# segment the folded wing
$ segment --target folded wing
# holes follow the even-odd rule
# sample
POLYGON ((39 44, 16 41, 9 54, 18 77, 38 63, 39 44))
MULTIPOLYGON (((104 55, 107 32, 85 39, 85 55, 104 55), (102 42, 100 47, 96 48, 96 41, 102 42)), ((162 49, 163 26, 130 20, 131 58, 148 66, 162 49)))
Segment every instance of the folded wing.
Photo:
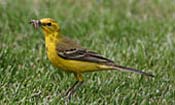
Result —
POLYGON ((105 58, 98 54, 94 52, 84 49, 79 48, 75 48, 73 49, 66 50, 62 51, 58 51, 58 55, 63 58, 66 59, 76 60, 83 61, 98 63, 105 63, 103 64, 109 63, 113 63, 113 61, 109 59, 105 58))

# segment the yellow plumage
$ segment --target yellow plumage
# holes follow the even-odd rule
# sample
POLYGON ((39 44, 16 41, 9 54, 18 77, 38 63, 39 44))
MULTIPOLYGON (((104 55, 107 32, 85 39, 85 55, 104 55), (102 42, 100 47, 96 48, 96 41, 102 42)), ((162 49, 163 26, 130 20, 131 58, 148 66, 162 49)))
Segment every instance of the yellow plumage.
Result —
POLYGON ((66 37, 62 36, 60 32, 60 27, 58 23, 54 20, 49 18, 43 18, 45 19, 36 20, 32 20, 31 22, 34 26, 36 28, 41 27, 45 35, 45 44, 47 52, 47 55, 49 59, 52 63, 54 65, 62 70, 74 73, 77 80, 77 81, 67 92, 68 97, 70 98, 71 94, 73 94, 76 88, 80 86, 82 84, 83 78, 81 74, 84 72, 100 71, 105 70, 109 70, 113 69, 118 70, 135 72, 139 74, 142 74, 148 76, 154 76, 152 75, 135 69, 117 65, 112 61, 109 59, 105 58, 98 54, 81 47, 80 45, 66 37))
MULTIPOLYGON (((57 35, 52 35, 51 33, 51 35, 47 33, 44 34, 46 34, 45 37, 45 42, 47 51, 47 55, 49 59, 56 67, 60 68, 60 70, 64 70, 69 72, 78 73, 94 71, 97 71, 103 69, 107 69, 105 68, 109 69, 111 68, 110 66, 106 66, 101 64, 89 62, 74 60, 70 60, 64 59, 57 55, 59 54, 56 53, 59 53, 57 49, 56 51, 57 46, 63 43, 64 41, 64 37, 61 36, 57 37, 59 35, 57 32, 57 35), (55 38, 56 37, 58 38, 55 38)), ((69 46, 73 46, 75 45, 71 45, 69 46)))

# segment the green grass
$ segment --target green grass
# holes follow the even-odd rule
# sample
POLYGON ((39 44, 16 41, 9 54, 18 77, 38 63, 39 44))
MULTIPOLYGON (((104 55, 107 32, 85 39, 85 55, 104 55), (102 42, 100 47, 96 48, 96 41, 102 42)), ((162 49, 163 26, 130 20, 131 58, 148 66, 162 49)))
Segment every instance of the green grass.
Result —
POLYGON ((64 105, 65 101, 63 95, 67 88, 75 82, 74 76, 61 71, 53 67, 47 58, 44 45, 44 37, 42 32, 34 29, 28 22, 32 19, 39 19, 45 17, 51 17, 58 21, 62 28, 62 33, 79 41, 82 45, 98 52, 122 65, 128 66, 144 70, 144 71, 153 73, 157 77, 153 78, 149 78, 132 73, 126 73, 114 71, 88 73, 84 74, 85 82, 83 86, 79 88, 77 92, 73 97, 70 104, 75 105, 142 105, 171 105, 175 104, 175 2, 171 0, 112 0, 94 0, 90 1, 56 0, 51 1, 47 0, 0 0, 0 104, 16 105, 43 104, 60 104, 64 105))

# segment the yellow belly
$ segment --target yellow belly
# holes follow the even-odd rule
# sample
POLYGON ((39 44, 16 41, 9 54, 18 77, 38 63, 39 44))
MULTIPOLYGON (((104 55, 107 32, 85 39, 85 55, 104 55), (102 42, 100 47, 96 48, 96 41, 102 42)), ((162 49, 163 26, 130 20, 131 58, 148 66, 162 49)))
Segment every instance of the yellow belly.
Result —
POLYGON ((57 43, 58 45, 58 40, 54 41, 53 40, 52 38, 46 37, 46 44, 47 54, 49 59, 52 63, 54 65, 62 70, 66 70, 65 71, 78 73, 85 72, 97 71, 103 69, 110 69, 107 65, 97 64, 99 63, 88 62, 75 60, 71 60, 62 58, 59 56, 58 57, 58 53, 56 49, 56 45, 57 43), (55 43, 56 41, 56 44, 55 43))
POLYGON ((56 52, 54 51, 48 51, 47 54, 49 59, 53 64, 54 65, 59 68, 66 71, 73 72, 78 72, 76 73, 84 72, 88 72, 96 70, 100 69, 99 68, 99 64, 87 62, 74 60, 70 60, 64 59, 58 56, 56 52))
POLYGON ((76 73, 84 72, 88 72, 98 70, 100 69, 100 65, 96 63, 87 62, 83 61, 73 60, 64 59, 57 55, 57 53, 56 49, 54 45, 45 46, 47 47, 47 55, 49 59, 52 63, 54 65, 62 70, 64 70, 70 72, 78 72, 76 73))

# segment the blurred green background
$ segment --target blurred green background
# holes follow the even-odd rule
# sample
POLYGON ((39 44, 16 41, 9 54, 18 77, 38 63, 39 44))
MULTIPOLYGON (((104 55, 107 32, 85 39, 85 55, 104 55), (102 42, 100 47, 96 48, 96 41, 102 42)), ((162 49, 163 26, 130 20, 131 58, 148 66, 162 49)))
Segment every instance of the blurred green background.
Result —
POLYGON ((152 79, 132 73, 126 73, 114 71, 88 73, 84 74, 85 81, 84 85, 80 88, 78 90, 71 100, 70 104, 75 105, 157 105, 171 105, 175 104, 175 0, 88 0, 38 0, 0 0, 0 104, 16 105, 45 104, 55 104, 60 105, 65 103, 64 93, 68 87, 72 85, 75 81, 74 76, 60 71, 52 66, 48 60, 45 51, 43 34, 40 30, 36 30, 28 23, 32 19, 38 19, 48 17, 55 19, 61 25, 62 33, 80 42, 83 46, 102 54, 107 57, 115 61, 119 64, 144 70, 144 71, 153 73, 156 77, 152 79))

